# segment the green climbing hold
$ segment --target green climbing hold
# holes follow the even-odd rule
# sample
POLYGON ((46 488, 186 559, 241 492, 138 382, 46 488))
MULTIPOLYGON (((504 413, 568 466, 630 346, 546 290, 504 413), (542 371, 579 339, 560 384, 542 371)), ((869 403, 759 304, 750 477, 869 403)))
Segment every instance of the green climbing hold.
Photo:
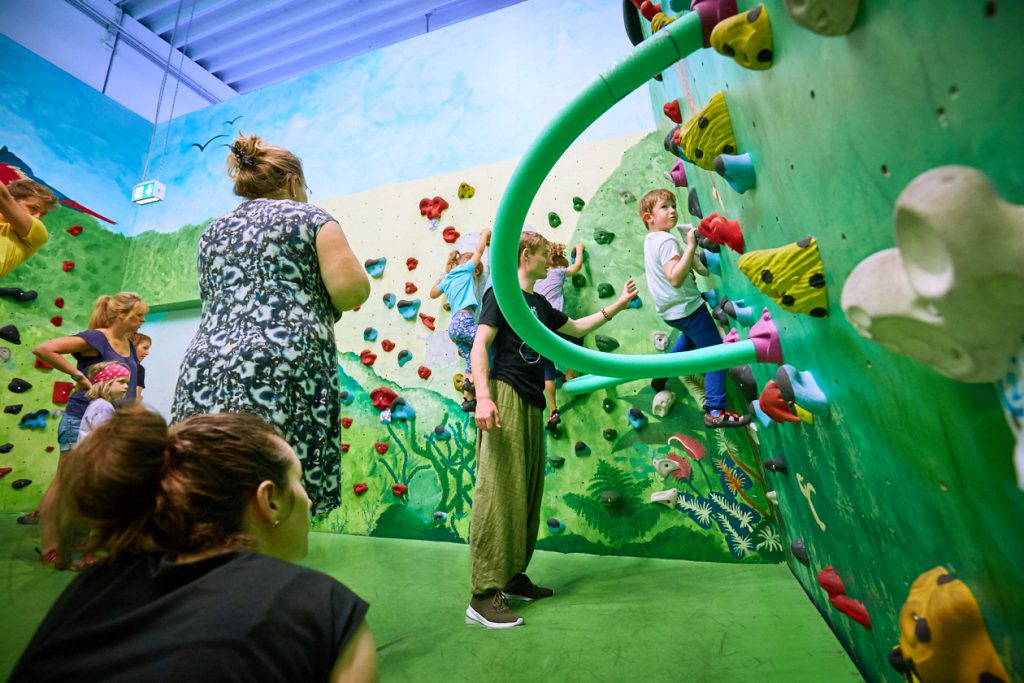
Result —
POLYGON ((603 245, 608 245, 615 239, 615 233, 601 229, 597 229, 594 234, 594 238, 597 243, 603 245))
POLYGON ((607 413, 613 412, 615 408, 615 404, 613 400, 609 398, 605 398, 602 403, 602 409, 607 413))
POLYGON ((577 288, 581 288, 587 285, 587 281, 584 275, 578 273, 573 275, 571 279, 572 285, 577 288))
POLYGON ((618 435, 616 430, 613 428, 607 428, 602 431, 603 438, 607 441, 612 441, 616 439, 618 435))
POLYGON ((556 212, 549 212, 548 217, 549 224, 551 228, 556 228, 560 226, 562 221, 556 212))
POLYGON ((608 298, 616 294, 612 285, 608 283, 599 283, 597 289, 599 299, 600 298, 608 298))
POLYGON ((565 463, 565 458, 561 456, 553 455, 548 458, 549 462, 553 468, 558 469, 562 467, 565 463))
POLYGON ((595 343, 598 349, 603 352, 612 352, 620 346, 619 342, 613 337, 601 334, 595 334, 595 343))
POLYGON ((574 211, 580 212, 584 209, 585 203, 583 199, 575 195, 572 200, 574 211))

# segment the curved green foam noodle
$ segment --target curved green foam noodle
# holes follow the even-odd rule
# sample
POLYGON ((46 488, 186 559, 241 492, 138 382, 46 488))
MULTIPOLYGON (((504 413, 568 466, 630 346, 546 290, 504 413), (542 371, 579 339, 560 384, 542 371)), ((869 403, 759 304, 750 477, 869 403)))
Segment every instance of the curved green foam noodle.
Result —
MULTIPOLYGON (((698 14, 693 12, 670 24, 643 42, 624 60, 596 79, 559 113, 534 142, 520 162, 508 185, 500 203, 491 243, 493 288, 499 307, 516 333, 540 354, 559 364, 606 377, 593 378, 594 382, 618 377, 617 383, 631 379, 685 375, 757 362, 753 343, 749 341, 727 344, 681 353, 624 356, 598 352, 566 342, 545 327, 530 311, 520 290, 517 272, 518 244, 529 208, 543 182, 555 164, 581 133, 622 98, 642 86, 654 75, 704 46, 698 14)), ((592 378, 578 378, 575 382, 592 378)))

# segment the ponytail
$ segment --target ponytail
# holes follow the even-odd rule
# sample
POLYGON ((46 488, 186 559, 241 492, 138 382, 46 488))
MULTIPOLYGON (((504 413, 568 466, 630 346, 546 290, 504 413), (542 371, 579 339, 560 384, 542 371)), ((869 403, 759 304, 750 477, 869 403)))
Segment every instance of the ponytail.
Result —
POLYGON ((148 312, 148 307, 138 294, 133 292, 121 292, 115 295, 101 295, 94 304, 88 323, 88 329, 100 329, 110 327, 119 315, 134 312, 148 312))
POLYGON ((450 272, 458 263, 460 256, 460 252, 457 250, 453 250, 449 255, 446 263, 445 272, 450 272))

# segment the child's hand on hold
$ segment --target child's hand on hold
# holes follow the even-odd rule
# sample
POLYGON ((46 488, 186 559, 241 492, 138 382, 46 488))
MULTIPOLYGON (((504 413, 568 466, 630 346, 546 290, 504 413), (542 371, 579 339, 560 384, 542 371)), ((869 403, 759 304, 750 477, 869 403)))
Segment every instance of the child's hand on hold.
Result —
POLYGON ((638 295, 638 290, 634 280, 630 279, 625 284, 620 295, 618 302, 620 308, 628 307, 629 302, 638 295))
POLYGON ((491 229, 486 229, 482 232, 481 239, 485 245, 490 246, 490 242, 492 231, 491 229))
POLYGON ((697 243, 697 230, 691 227, 686 234, 687 247, 696 247, 697 243))

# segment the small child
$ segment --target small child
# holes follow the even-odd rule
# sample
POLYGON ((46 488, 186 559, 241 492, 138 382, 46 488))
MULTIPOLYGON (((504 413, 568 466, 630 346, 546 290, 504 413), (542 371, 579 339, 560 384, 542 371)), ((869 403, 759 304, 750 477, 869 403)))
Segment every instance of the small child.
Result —
POLYGON ((57 198, 48 188, 31 180, 17 180, 6 186, 0 181, 0 277, 4 277, 35 253, 48 239, 48 233, 41 219, 58 204, 57 198))
POLYGON ((141 363, 149 354, 152 343, 152 339, 147 335, 142 333, 136 332, 128 337, 135 349, 137 361, 137 385, 136 400, 141 402, 143 390, 145 387, 145 369, 141 363))
POLYGON ((84 441, 91 431, 111 418, 116 410, 114 404, 124 398, 127 391, 131 374, 127 366, 115 361, 97 363, 90 367, 88 371, 91 386, 86 395, 90 403, 83 416, 79 429, 78 443, 84 441))
MULTIPOLYGON (((549 243, 549 267, 547 276, 535 284, 534 291, 544 297, 555 310, 562 312, 564 308, 564 298, 563 289, 566 279, 575 275, 582 269, 585 245, 581 242, 574 247, 574 256, 572 265, 565 257, 566 244, 549 243)), ((555 381, 559 374, 553 362, 545 358, 545 394, 549 415, 546 428, 552 429, 560 422, 555 397, 555 381)), ((566 380, 574 379, 575 371, 566 367, 565 376, 566 380)), ((566 340, 582 345, 582 338, 563 336, 566 340)))
POLYGON ((484 250, 489 245, 491 230, 484 230, 474 252, 461 252, 457 250, 452 251, 447 261, 445 274, 440 277, 430 291, 430 298, 435 299, 445 294, 453 314, 448 330, 448 335, 457 348, 459 355, 465 359, 466 364, 462 388, 464 399, 461 410, 472 414, 476 409, 475 392, 471 378, 471 365, 470 356, 474 338, 477 330, 476 313, 479 306, 476 295, 476 279, 482 272, 481 262, 484 250))
MULTIPOLYGON (((644 254, 647 283, 657 311, 669 326, 680 331, 681 335, 670 352, 676 352, 707 347, 722 343, 721 336, 702 297, 692 271, 706 276, 707 272, 697 256, 696 231, 688 226, 685 249, 681 252, 679 242, 669 233, 676 225, 677 216, 675 195, 665 188, 648 192, 639 203, 639 212, 648 230, 644 243, 644 254)), ((748 424, 752 419, 749 415, 740 416, 726 410, 725 369, 705 373, 705 409, 704 423, 707 428, 738 427, 748 424)), ((666 379, 655 379, 651 385, 657 392, 664 388, 666 379)))

